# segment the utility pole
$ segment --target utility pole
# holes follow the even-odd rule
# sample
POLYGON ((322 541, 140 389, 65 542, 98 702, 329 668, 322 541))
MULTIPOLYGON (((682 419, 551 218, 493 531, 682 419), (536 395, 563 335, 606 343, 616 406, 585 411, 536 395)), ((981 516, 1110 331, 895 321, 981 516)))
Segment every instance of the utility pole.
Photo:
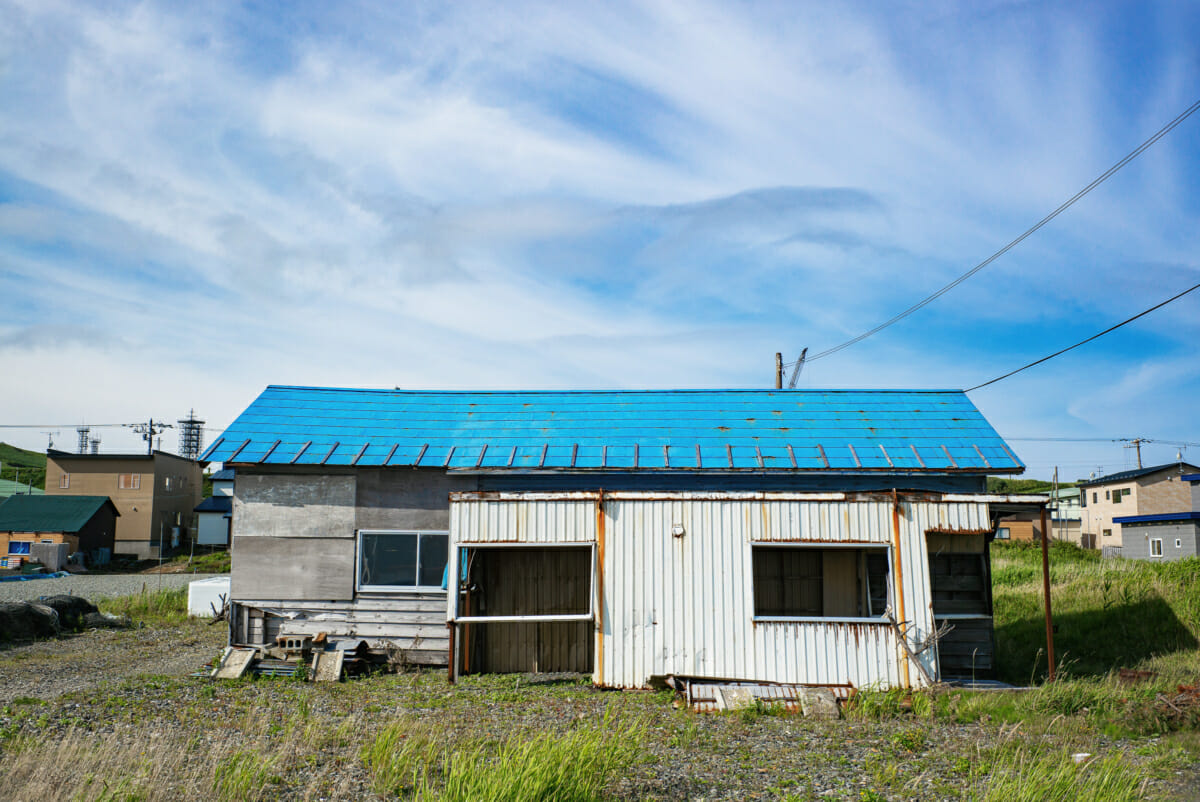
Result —
POLYGON ((1137 465, 1138 470, 1139 469, 1143 468, 1140 450, 1140 445, 1144 442, 1148 442, 1143 438, 1133 438, 1128 441, 1130 444, 1123 447, 1127 448, 1134 448, 1136 453, 1137 465))
POLYGON ((775 356, 775 389, 782 389, 783 383, 783 368, 782 353, 778 351, 775 356))
POLYGON ((151 418, 147 424, 124 424, 136 433, 140 434, 147 443, 147 455, 152 455, 154 447, 154 438, 167 428, 174 428, 171 424, 161 423, 157 423, 151 418))

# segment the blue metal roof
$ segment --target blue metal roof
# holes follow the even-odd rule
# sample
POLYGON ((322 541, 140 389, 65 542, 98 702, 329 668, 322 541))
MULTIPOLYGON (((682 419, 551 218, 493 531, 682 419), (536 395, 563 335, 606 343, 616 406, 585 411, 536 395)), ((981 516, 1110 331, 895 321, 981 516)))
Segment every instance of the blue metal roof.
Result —
POLYGON ((1114 523, 1127 524, 1179 521, 1192 520, 1200 520, 1200 512, 1194 511, 1186 511, 1184 512, 1117 517, 1112 518, 1114 523))
POLYGON ((1200 482, 1200 474, 1189 474, 1181 476, 1181 479, 1185 481, 1192 482, 1200 482))
POLYGON ((453 470, 705 470, 836 471, 1018 473, 1025 468, 961 390, 789 390, 529 391, 472 392, 385 390, 269 386, 203 455, 204 460, 238 464, 442 467, 453 470))
POLYGON ((202 500, 200 504, 193 508, 193 512, 209 512, 230 513, 232 510, 232 496, 211 496, 202 500))

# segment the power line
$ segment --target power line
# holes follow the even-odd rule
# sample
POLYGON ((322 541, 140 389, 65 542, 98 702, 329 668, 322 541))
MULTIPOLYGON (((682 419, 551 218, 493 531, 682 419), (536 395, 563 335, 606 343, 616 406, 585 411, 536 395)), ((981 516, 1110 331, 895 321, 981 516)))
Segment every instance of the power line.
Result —
POLYGON ((998 259, 1073 205, 1176 127, 1200 108, 1199 100, 1135 149, 1033 226, 992 255, 929 296, 877 326, 839 345, 808 357, 807 362, 831 355, 855 344, 891 326, 922 308, 954 288, 998 259))
POLYGON ((1096 339, 1148 314, 1200 288, 1200 284, 1196 284, 1180 293, 1115 325, 1088 338, 996 378, 970 388, 964 392, 970 392, 988 386, 1067 352, 1096 339))

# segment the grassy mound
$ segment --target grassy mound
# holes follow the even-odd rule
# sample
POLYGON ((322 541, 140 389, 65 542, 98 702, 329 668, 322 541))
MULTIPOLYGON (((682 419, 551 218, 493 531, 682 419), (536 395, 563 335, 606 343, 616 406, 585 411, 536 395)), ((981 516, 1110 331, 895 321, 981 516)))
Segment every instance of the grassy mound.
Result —
MULTIPOLYGON (((1102 560, 1097 552, 1054 541, 1050 550, 1051 590, 1056 658, 1068 675, 1100 677, 1121 668, 1141 669, 1174 675, 1200 664, 1200 558, 1161 563, 1118 559, 1102 560)), ((1018 685, 1041 679, 1047 670, 1040 547, 1035 543, 993 544, 992 561, 998 672, 1001 679, 1018 685)))

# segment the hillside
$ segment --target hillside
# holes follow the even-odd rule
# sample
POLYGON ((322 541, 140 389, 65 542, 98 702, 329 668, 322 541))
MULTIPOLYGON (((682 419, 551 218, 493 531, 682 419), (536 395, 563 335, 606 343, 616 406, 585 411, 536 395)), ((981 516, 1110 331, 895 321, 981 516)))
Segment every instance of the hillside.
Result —
MULTIPOLYGON (((1042 494, 1049 493, 1054 487, 1054 483, 1050 481, 1034 479, 1019 479, 989 476, 987 480, 987 489, 988 493, 1011 494, 1042 494)), ((1073 487, 1077 482, 1060 481, 1057 485, 1061 488, 1073 487)))
POLYGON ((46 462, 46 456, 41 453, 25 450, 0 441, 0 478, 14 480, 20 479, 22 483, 28 483, 31 469, 33 473, 33 486, 43 490, 45 486, 46 462))
MULTIPOLYGON (((1053 620, 1057 628, 1055 643, 1057 661, 1067 674, 1077 676, 1101 676, 1121 668, 1149 670, 1168 676, 1183 674, 1193 682, 1195 667, 1200 664, 1200 558, 1162 563, 1118 559, 1102 560, 1097 551, 1085 550, 1068 543, 1053 542, 1050 554, 1053 620)), ((992 545, 993 587, 999 678, 1019 685, 1042 679, 1046 670, 1041 554, 1037 543, 1010 543, 992 545)))

